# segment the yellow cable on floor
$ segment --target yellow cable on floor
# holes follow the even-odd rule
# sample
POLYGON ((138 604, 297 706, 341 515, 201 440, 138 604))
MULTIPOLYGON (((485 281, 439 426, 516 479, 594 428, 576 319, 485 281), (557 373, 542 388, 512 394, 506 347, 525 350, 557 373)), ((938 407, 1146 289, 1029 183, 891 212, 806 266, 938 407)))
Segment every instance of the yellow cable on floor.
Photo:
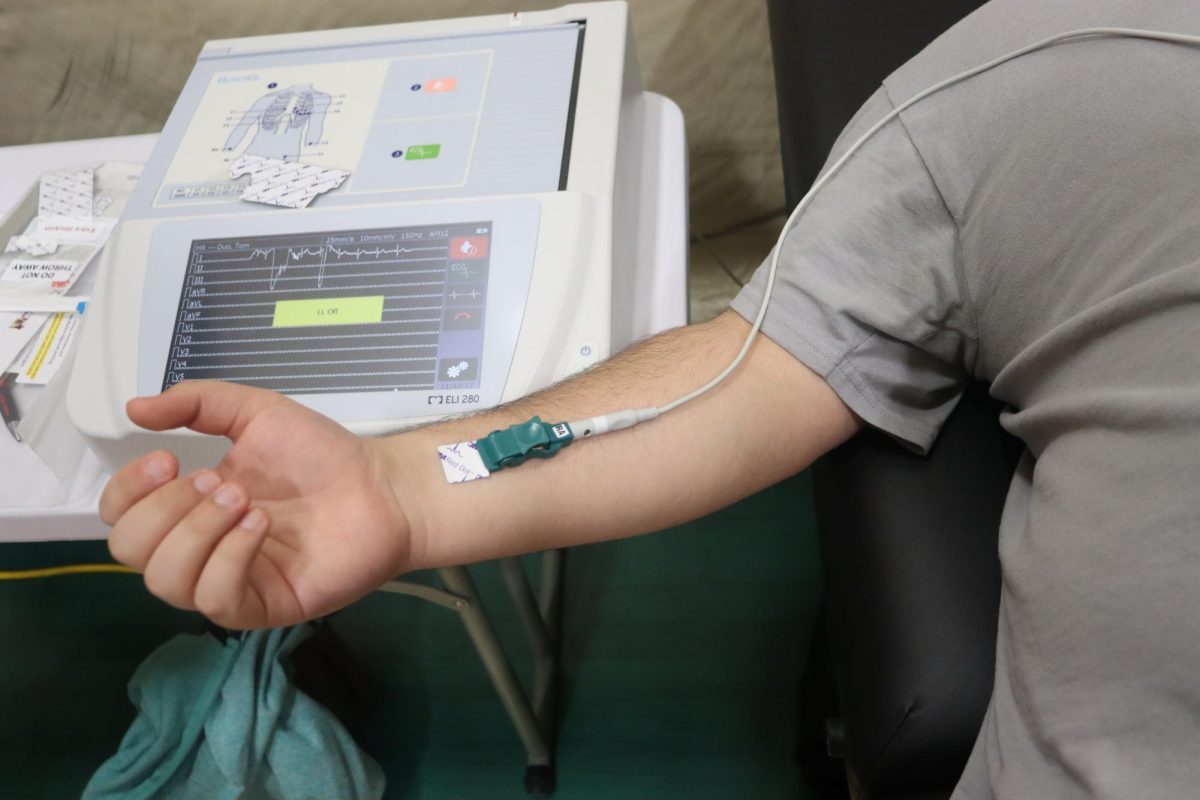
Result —
POLYGON ((95 564, 78 564, 23 570, 0 571, 0 580, 26 580, 48 578, 69 575, 105 573, 123 573, 136 574, 136 570, 123 565, 117 564, 93 563, 95 564))

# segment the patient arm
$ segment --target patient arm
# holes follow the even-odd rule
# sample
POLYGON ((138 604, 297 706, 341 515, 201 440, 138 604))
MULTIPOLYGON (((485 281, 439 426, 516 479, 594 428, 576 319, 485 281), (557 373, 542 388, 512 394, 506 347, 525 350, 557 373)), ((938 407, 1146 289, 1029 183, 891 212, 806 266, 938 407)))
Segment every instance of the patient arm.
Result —
POLYGON ((219 465, 180 477, 177 458, 160 450, 127 465, 112 478, 101 500, 101 516, 114 525, 109 541, 114 557, 143 571, 150 591, 178 607, 197 609, 229 628, 275 627, 329 614, 404 572, 585 543, 660 529, 710 512, 796 472, 852 434, 860 424, 825 382, 764 336, 758 336, 741 366, 711 392, 644 425, 571 444, 554 458, 498 472, 485 480, 451 485, 444 481, 436 446, 471 440, 536 414, 549 421, 571 421, 626 408, 664 404, 704 383, 731 361, 749 332, 749 324, 731 312, 713 321, 663 333, 576 378, 498 410, 380 438, 363 439, 291 399, 263 390, 221 382, 185 381, 159 396, 130 401, 131 420, 155 431, 183 426, 232 439, 234 444, 219 465))
POLYGON ((413 567, 442 566, 659 530, 709 513, 798 471, 854 433, 861 424, 823 380, 766 337, 759 335, 740 368, 711 392, 651 422, 570 445, 551 460, 535 460, 472 483, 447 485, 434 452, 437 445, 476 439, 490 431, 538 415, 545 421, 567 421, 622 409, 662 405, 702 385, 733 359, 749 330, 749 323, 731 311, 710 322, 669 331, 638 345, 581 376, 496 411, 376 441, 385 454, 392 485, 411 513, 413 567))

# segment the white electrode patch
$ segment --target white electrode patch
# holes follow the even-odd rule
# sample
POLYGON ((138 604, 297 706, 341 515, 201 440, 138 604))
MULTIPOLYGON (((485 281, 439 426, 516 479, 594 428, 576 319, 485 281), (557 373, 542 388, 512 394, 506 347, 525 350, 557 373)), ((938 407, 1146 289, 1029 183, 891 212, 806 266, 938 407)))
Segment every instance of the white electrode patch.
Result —
POLYGON ((39 217, 66 217, 82 219, 91 219, 94 213, 93 198, 95 177, 93 168, 48 172, 41 177, 39 191, 39 217))
POLYGON ((240 198, 246 201, 293 208, 304 208, 318 195, 338 187, 350 175, 348 171, 303 164, 293 161, 255 156, 242 156, 230 167, 230 176, 234 179, 248 174, 250 182, 240 198))
POLYGON ((489 477, 490 473, 484 465, 473 441, 454 444, 442 445, 437 448, 439 458, 447 483, 461 483, 489 477))
POLYGON ((3 252, 9 253, 18 252, 25 252, 32 256, 50 255, 56 252, 59 243, 51 239, 40 237, 35 234, 22 234, 11 237, 3 252))

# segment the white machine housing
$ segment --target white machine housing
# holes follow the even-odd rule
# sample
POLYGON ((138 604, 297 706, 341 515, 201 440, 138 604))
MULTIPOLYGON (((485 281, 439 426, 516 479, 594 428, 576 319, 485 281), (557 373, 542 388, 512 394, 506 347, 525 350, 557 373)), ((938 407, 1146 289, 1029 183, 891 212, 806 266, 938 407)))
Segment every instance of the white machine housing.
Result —
MULTIPOLYGON (((526 291, 489 294, 485 337, 502 336, 490 326, 507 320, 514 340, 510 361, 482 359, 483 383, 496 382, 497 392, 461 393, 459 402, 391 413, 386 402, 340 404, 325 394, 297 394, 294 398, 327 414, 357 433, 371 435, 515 399, 591 365, 638 336, 639 309, 613 298, 639 296, 637 263, 656 227, 655 208, 638 208, 654 175, 652 153, 643 145, 657 134, 646 129, 648 105, 663 99, 643 93, 624 1, 569 5, 549 11, 216 41, 206 44, 196 70, 207 55, 270 54, 368 44, 452 38, 582 22, 584 27, 572 96, 573 118, 564 156, 566 183, 558 190, 500 195, 459 194, 439 197, 363 199, 334 206, 320 197, 307 209, 287 209, 238 203, 168 207, 156 203, 168 163, 191 122, 193 109, 177 104, 126 214, 107 246, 84 324, 67 398, 69 417, 104 463, 113 468, 157 447, 171 448, 186 465, 214 462, 228 446, 228 441, 183 430, 155 433, 133 426, 123 410, 128 399, 161 389, 146 377, 166 365, 164 344, 176 331, 163 327, 179 295, 187 253, 185 241, 386 226, 396 228, 481 219, 481 206, 534 221, 527 247, 532 256, 526 291), (498 297, 523 309, 492 308, 498 297)), ((496 258, 504 256, 497 222, 496 258)))

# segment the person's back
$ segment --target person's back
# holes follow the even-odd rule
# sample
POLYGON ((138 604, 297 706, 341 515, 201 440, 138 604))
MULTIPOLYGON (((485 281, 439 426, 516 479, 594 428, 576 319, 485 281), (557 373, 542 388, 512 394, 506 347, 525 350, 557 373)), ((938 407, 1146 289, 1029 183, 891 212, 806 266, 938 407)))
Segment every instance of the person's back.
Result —
MULTIPOLYGON (((1200 47, 1127 38, 1094 38, 1063 43, 997 67, 918 103, 849 163, 790 236, 776 298, 764 330, 825 377, 858 414, 921 450, 929 446, 968 374, 991 383, 993 394, 1011 407, 1001 421, 1029 447, 1010 490, 1000 541, 1004 578, 994 694, 987 718, 956 797, 1178 797, 1194 794, 1200 782, 1200 614, 1200 505, 1194 490, 1200 446, 1200 349, 1194 341, 1200 295, 1200 118, 1200 47)), ((993 0, 892 75, 842 136, 835 155, 897 104, 950 76, 1057 33, 1092 27, 1122 27, 1200 35, 1200 5, 1187 0, 1068 2, 993 0)), ((753 287, 734 307, 747 316, 761 295, 753 287)))

